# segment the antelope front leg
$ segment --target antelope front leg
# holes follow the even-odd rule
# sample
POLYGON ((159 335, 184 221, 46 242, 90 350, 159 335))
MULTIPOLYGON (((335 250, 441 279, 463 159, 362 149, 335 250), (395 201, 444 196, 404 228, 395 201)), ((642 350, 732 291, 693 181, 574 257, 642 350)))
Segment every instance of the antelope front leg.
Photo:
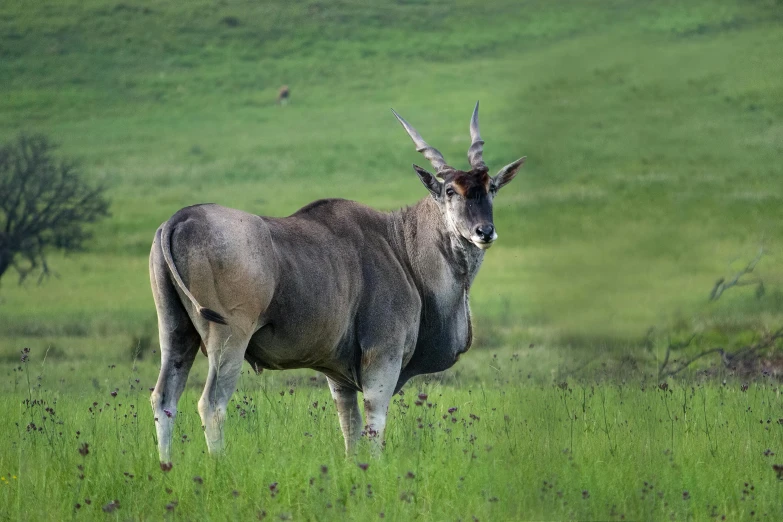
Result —
POLYGON ((362 416, 358 406, 357 391, 343 387, 327 377, 328 384, 337 409, 341 427, 345 442, 346 456, 352 455, 356 448, 356 443, 361 435, 362 427, 362 416))
POLYGON ((369 351, 362 355, 362 383, 366 424, 364 432, 374 445, 376 453, 385 445, 384 435, 388 408, 401 371, 401 354, 394 351, 388 353, 369 351))

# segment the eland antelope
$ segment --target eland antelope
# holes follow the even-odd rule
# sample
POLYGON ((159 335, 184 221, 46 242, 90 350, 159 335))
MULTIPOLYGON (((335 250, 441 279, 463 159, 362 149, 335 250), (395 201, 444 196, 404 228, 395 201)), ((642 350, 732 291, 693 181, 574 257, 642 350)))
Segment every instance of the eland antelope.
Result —
POLYGON ((335 403, 348 454, 363 434, 382 446, 390 398, 413 376, 446 370, 471 346, 472 332, 468 293, 486 252, 498 237, 493 222, 493 201, 498 191, 513 179, 526 159, 521 157, 490 176, 482 157, 484 141, 480 137, 477 102, 470 123, 469 171, 449 167, 440 151, 428 145, 411 125, 393 111, 417 148, 434 167, 435 175, 415 164, 413 168, 430 194, 411 207, 382 213, 355 202, 339 199, 320 199, 284 218, 262 217, 209 203, 183 208, 157 229, 150 256, 150 279, 158 317, 161 357, 160 375, 151 396, 161 462, 169 461, 177 404, 200 346, 208 358, 208 375, 198 406, 210 454, 224 449, 223 423, 244 360, 258 372, 264 369, 310 368, 325 374, 335 403), (364 422, 358 405, 357 392, 363 392, 364 422))

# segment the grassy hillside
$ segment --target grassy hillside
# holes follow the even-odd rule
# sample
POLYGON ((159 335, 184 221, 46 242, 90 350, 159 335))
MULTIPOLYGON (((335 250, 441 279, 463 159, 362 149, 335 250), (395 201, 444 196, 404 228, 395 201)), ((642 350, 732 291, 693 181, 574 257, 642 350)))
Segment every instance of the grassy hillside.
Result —
POLYGON ((676 322, 698 329, 709 323, 776 324, 783 319, 783 269, 781 265, 783 162, 783 6, 778 2, 493 1, 303 2, 203 1, 199 2, 73 1, 0 3, 0 138, 9 139, 19 130, 45 131, 62 144, 62 153, 81 158, 86 175, 110 183, 113 216, 97 228, 87 253, 51 261, 59 277, 19 287, 8 273, 0 289, 0 349, 11 359, 21 346, 56 346, 65 357, 114 357, 154 329, 154 309, 148 286, 146 257, 156 227, 182 206, 207 200, 266 215, 287 215, 317 197, 348 197, 384 210, 404 206, 426 195, 409 164, 421 159, 388 110, 392 105, 456 166, 466 166, 470 109, 480 99, 487 160, 493 169, 527 154, 525 170, 498 198, 495 215, 501 240, 489 253, 472 295, 480 344, 516 346, 541 341, 590 346, 619 345, 642 338, 652 325, 664 330, 676 322), (713 305, 706 298, 715 280, 745 265, 763 246, 767 253, 756 268, 768 292, 758 300, 752 287, 734 288, 713 305), (278 86, 291 86, 291 105, 280 108, 273 103, 278 86))

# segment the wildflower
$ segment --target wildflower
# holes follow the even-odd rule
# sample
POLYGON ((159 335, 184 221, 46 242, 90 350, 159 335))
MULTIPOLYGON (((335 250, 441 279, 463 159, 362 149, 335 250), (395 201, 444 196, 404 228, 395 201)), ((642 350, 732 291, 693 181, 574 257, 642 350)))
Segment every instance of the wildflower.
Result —
POLYGON ((173 467, 173 463, 171 462, 166 463, 162 462, 161 461, 160 466, 161 470, 164 472, 170 472, 173 467))
POLYGON ((22 363, 26 363, 29 359, 29 357, 30 349, 26 347, 21 351, 22 355, 20 359, 22 363))
POLYGON ((327 474, 328 472, 328 467, 325 465, 321 465, 321 473, 323 474, 327 474))
POLYGON ((194 482, 200 485, 203 484, 203 478, 200 476, 194 476, 193 479, 194 482))
POLYGON ((684 501, 690 500, 690 495, 688 491, 683 491, 683 492, 682 496, 684 501))
POLYGON ((88 443, 82 443, 82 445, 80 446, 78 451, 81 456, 84 457, 88 454, 89 454, 88 443))
POLYGON ((112 397, 116 397, 118 394, 119 393, 115 390, 110 393, 110 394, 112 397))
POLYGON ((232 492, 232 496, 235 498, 237 498, 239 496, 239 492, 237 490, 233 490, 232 492))
POLYGON ((585 499, 585 500, 590 498, 590 495, 588 490, 583 490, 582 493, 582 498, 585 499))
POLYGON ((458 408, 456 407, 452 407, 448 409, 448 413, 451 414, 452 414, 458 410, 458 408))
POLYGON ((668 389, 668 384, 664 382, 662 384, 661 382, 658 386, 660 390, 665 391, 668 389))
POLYGON ((369 463, 358 463, 358 467, 364 471, 366 471, 369 467, 369 463))
POLYGON ((406 475, 406 478, 411 479, 415 478, 415 474, 413 473, 414 472, 408 471, 406 475))
POLYGON ((746 392, 747 391, 749 386, 748 385, 747 383, 743 383, 741 386, 741 390, 742 392, 746 392))
POLYGON ((418 396, 419 400, 424 401, 426 401, 428 397, 428 395, 427 394, 422 392, 423 393, 419 393, 418 396))
POLYGON ((167 418, 171 418, 173 414, 172 413, 170 410, 166 409, 162 410, 167 417, 167 418))
POLYGON ((178 505, 178 501, 174 500, 165 505, 165 509, 170 512, 173 512, 177 505, 178 505))

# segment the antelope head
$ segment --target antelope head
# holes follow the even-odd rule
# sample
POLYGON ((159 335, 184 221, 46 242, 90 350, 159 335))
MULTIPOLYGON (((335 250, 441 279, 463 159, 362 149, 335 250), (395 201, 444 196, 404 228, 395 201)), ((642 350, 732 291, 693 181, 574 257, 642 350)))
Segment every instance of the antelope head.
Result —
POLYGON ((435 175, 414 163, 413 168, 438 205, 451 232, 461 237, 482 250, 490 248, 498 236, 493 223, 493 201, 498 191, 512 180, 525 162, 525 156, 500 169, 495 176, 490 176, 488 168, 483 160, 483 141, 480 136, 478 116, 479 104, 477 101, 470 123, 471 144, 468 150, 468 157, 471 169, 467 171, 458 170, 448 165, 439 151, 427 144, 413 127, 393 110, 392 111, 413 141, 418 152, 422 153, 430 162, 435 170, 435 175))

